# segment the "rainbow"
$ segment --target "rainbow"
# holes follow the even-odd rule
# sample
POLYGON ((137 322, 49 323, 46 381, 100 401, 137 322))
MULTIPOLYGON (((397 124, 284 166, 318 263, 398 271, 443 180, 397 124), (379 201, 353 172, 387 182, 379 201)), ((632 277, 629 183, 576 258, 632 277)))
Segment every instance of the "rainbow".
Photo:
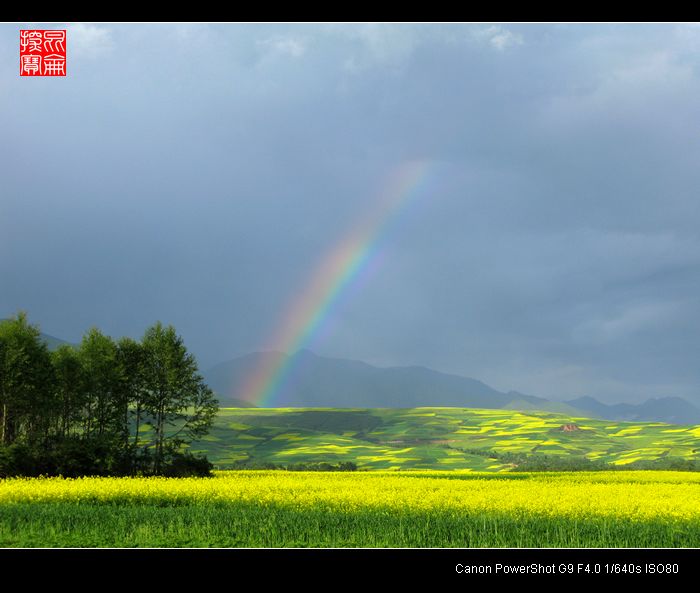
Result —
MULTIPOLYGON (((320 333, 331 316, 332 309, 344 294, 365 275, 372 270, 380 255, 382 239, 389 233, 391 225, 421 191, 433 167, 432 161, 412 161, 403 164, 390 174, 371 211, 349 230, 343 238, 320 260, 303 289, 287 308, 281 321, 264 350, 293 354, 310 344, 320 333)), ((285 381, 291 374, 294 358, 290 356, 264 356, 236 396, 258 406, 268 406, 273 404, 285 381)))

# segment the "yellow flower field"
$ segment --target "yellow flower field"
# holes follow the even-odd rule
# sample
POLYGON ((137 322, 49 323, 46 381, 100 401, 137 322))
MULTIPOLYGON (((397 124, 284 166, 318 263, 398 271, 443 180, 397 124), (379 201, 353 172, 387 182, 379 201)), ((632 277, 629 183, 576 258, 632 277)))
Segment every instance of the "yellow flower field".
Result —
MULTIPOLYGON (((5 546, 23 542, 20 532, 15 543, 7 525, 33 507, 50 518, 53 513, 80 523, 90 533, 87 511, 128 531, 123 517, 146 514, 155 521, 154 532, 158 545, 182 545, 183 538, 191 545, 404 545, 408 546, 499 545, 635 545, 696 546, 700 543, 700 474, 685 472, 606 472, 503 475, 447 472, 324 472, 220 472, 212 479, 123 478, 39 479, 8 479, 0 482, 0 537, 5 546), (181 525, 174 541, 167 542, 169 527, 158 522, 159 512, 182 524, 193 512, 211 527, 214 516, 235 527, 228 542, 225 528, 215 529, 214 541, 199 542, 181 525), (330 529, 331 525, 345 525, 345 531, 330 529)), ((109 545, 132 545, 132 537, 115 538, 109 545)), ((83 544, 70 541, 67 545, 103 545, 89 536, 83 544)), ((63 545, 58 540, 49 545, 63 545)))

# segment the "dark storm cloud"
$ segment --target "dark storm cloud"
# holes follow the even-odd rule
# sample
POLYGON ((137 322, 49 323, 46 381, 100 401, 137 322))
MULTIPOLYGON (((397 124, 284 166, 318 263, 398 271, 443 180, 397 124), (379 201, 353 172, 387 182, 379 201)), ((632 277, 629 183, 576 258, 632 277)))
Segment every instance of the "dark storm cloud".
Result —
POLYGON ((174 324, 205 365, 260 348, 320 257, 371 207, 387 175, 404 161, 421 158, 434 164, 417 206, 385 240, 384 264, 363 287, 338 304, 331 331, 313 346, 319 353, 361 359, 380 364, 422 364, 483 379, 497 387, 556 397, 589 394, 615 401, 676 394, 700 402, 700 304, 700 244, 696 190, 700 181, 699 29, 691 26, 663 26, 113 25, 69 25, 69 76, 65 79, 20 79, 17 75, 17 25, 0 25, 0 239, 0 316, 24 307, 46 332, 75 341, 93 323, 115 335, 136 335, 156 318, 174 324))

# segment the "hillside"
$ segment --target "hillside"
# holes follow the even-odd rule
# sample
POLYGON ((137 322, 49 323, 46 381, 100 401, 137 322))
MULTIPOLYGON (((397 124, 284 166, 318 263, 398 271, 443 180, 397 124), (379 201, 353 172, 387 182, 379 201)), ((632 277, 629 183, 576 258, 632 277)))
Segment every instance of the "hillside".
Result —
POLYGON ((192 449, 204 453, 221 469, 243 462, 287 464, 352 461, 362 469, 449 469, 499 471, 513 467, 507 454, 570 456, 580 456, 621 466, 638 461, 668 458, 697 459, 700 453, 700 427, 677 426, 660 423, 611 422, 550 413, 497 410, 445 408, 387 409, 252 409, 229 408, 220 410, 213 431, 192 449))
POLYGON ((277 352, 252 353, 220 364, 203 373, 208 384, 218 394, 222 406, 238 406, 243 396, 242 390, 247 380, 262 363, 270 362, 292 369, 275 401, 275 405, 296 407, 373 408, 408 408, 426 406, 523 410, 536 410, 614 420, 647 421, 692 424, 700 424, 700 409, 680 397, 651 399, 641 404, 604 404, 590 396, 562 402, 512 391, 501 392, 476 379, 439 372, 425 367, 415 366, 381 368, 360 361, 323 357, 303 349, 292 356, 277 352))

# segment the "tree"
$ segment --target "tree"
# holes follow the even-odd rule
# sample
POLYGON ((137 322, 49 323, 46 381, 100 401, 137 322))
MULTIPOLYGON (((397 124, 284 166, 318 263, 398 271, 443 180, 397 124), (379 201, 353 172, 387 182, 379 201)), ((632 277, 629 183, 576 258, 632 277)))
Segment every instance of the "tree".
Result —
POLYGON ((83 369, 85 379, 86 399, 85 422, 83 432, 85 437, 95 437, 103 439, 109 439, 121 432, 122 419, 121 410, 116 398, 122 380, 121 371, 117 359, 117 348, 112 338, 101 333, 99 329, 93 327, 83 336, 78 353, 83 369))
POLYGON ((120 381, 116 396, 117 403, 123 417, 122 438, 125 451, 132 450, 137 451, 139 443, 139 431, 141 427, 141 420, 143 404, 143 349, 140 343, 128 337, 123 337, 117 343, 117 361, 120 372, 120 381), (133 442, 131 438, 131 429, 132 425, 134 429, 133 442))
POLYGON ((47 436, 55 410, 52 396, 53 370, 47 345, 42 339, 38 328, 28 323, 26 313, 20 312, 13 318, 0 322, 0 444, 8 445, 20 440, 33 444, 47 436))
POLYGON ((185 348, 182 338, 177 335, 173 326, 165 327, 158 322, 146 330, 142 340, 143 356, 143 413, 152 429, 152 445, 154 458, 153 469, 156 474, 161 473, 166 456, 182 451, 184 445, 207 432, 218 409, 218 404, 212 392, 204 383, 194 358, 185 348))
POLYGON ((75 428, 82 424, 84 411, 86 403, 86 381, 85 372, 78 351, 72 346, 62 343, 51 355, 55 377, 55 390, 59 415, 56 421, 56 432, 61 438, 70 437, 75 428))
POLYGON ((12 475, 129 475, 140 472, 176 476, 209 474, 211 466, 207 458, 192 456, 187 445, 207 433, 218 408, 212 392, 204 383, 195 361, 172 326, 164 327, 159 322, 147 330, 142 343, 125 337, 116 342, 94 327, 86 333, 78 349, 64 344, 50 353, 37 327, 29 324, 24 313, 0 323, 0 477, 12 475))

